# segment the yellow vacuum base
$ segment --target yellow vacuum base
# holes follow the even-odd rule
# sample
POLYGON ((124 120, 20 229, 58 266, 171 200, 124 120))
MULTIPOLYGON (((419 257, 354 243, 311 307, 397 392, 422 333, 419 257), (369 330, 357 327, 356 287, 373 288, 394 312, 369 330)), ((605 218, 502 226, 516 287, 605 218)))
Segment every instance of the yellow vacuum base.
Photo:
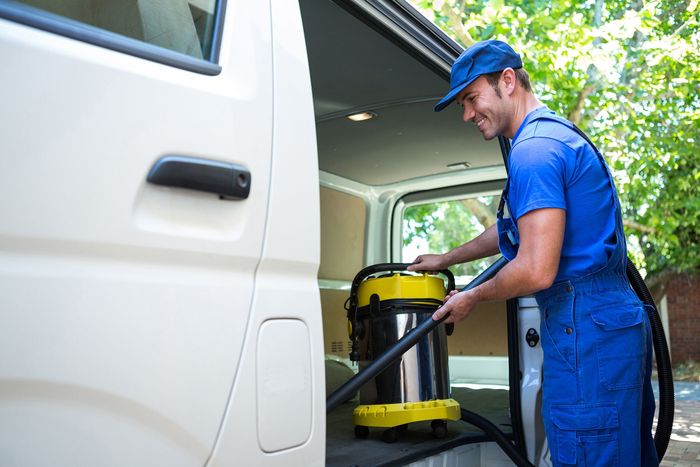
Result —
POLYGON ((374 405, 360 405, 353 410, 353 422, 355 426, 378 427, 394 427, 420 421, 431 420, 459 420, 461 415, 459 403, 451 398, 443 400, 433 400, 429 401, 374 405))

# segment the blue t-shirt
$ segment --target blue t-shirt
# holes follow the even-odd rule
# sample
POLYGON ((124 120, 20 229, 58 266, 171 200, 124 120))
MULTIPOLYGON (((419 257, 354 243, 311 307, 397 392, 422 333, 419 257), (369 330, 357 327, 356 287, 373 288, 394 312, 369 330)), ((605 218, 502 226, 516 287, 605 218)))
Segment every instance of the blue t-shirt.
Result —
POLYGON ((556 281, 568 280, 594 272, 605 266, 616 245, 615 230, 615 206, 613 192, 605 168, 591 146, 575 131, 558 122, 543 119, 535 120, 536 115, 555 114, 544 106, 529 113, 514 136, 509 161, 510 186, 508 200, 508 208, 514 221, 531 211, 544 208, 558 208, 566 210, 566 222, 560 263, 556 281))

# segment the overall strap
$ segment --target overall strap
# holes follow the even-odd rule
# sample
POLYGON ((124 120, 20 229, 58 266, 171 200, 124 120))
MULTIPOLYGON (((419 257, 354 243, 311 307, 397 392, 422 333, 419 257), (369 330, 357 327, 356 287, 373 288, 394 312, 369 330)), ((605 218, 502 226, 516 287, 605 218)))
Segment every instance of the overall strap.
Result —
POLYGON ((608 180, 611 186, 615 200, 616 207, 619 212, 620 208, 619 201, 617 197, 614 181, 610 170, 606 161, 602 154, 588 136, 573 123, 563 118, 553 114, 541 114, 534 117, 531 121, 542 120, 547 120, 556 122, 563 125, 572 130, 582 137, 587 144, 593 149, 599 160, 602 164, 608 177, 608 180))
POLYGON ((504 215, 504 210, 505 204, 507 200, 509 188, 510 176, 508 176, 506 180, 504 188, 502 191, 501 198, 499 202, 497 213, 497 219, 502 219, 504 215))
POLYGON ((573 130, 587 142, 594 150, 597 155, 605 162, 604 158, 601 153, 595 145, 585 133, 573 123, 568 120, 554 114, 541 114, 534 117, 531 121, 542 120, 547 120, 554 121, 563 125, 573 130))

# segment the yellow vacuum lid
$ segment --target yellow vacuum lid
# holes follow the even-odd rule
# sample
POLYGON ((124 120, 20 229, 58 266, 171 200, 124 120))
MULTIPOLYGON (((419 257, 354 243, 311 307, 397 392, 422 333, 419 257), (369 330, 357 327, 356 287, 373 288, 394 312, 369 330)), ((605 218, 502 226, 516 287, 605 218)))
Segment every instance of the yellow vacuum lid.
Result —
POLYGON ((410 298, 415 299, 436 299, 442 301, 446 294, 444 282, 441 278, 427 274, 419 275, 402 275, 397 273, 387 277, 373 278, 367 279, 359 285, 357 293, 358 299, 358 306, 362 307, 368 305, 373 294, 377 294, 381 300, 397 299, 402 298, 406 299, 410 298))

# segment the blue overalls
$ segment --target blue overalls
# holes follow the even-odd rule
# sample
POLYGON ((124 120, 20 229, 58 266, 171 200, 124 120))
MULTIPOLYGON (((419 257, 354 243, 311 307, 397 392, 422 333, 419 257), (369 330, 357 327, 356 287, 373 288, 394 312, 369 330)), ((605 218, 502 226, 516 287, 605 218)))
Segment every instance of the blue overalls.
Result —
MULTIPOLYGON (((575 465, 584 466, 659 466, 651 431, 655 405, 650 379, 652 354, 650 326, 644 306, 630 286, 626 276, 626 242, 623 230, 620 206, 612 177, 603 157, 586 136, 571 123, 553 115, 542 115, 534 119, 548 119, 558 122, 579 133, 593 148, 607 175, 615 206, 615 232, 617 244, 606 265, 594 272, 574 279, 559 282, 536 294, 541 316, 540 332, 544 356, 543 371, 542 414, 554 466, 575 465)), ((498 213, 499 250, 510 261, 516 256, 519 242, 518 230, 512 219, 503 215, 504 204, 508 203, 509 182, 507 180, 498 213)))

